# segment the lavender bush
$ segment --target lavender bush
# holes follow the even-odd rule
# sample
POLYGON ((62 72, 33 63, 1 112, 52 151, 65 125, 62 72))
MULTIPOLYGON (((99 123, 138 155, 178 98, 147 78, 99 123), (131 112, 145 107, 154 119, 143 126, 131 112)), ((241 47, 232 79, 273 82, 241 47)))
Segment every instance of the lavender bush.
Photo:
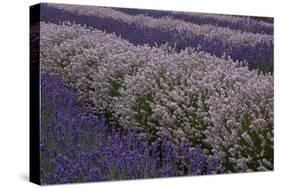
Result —
POLYGON ((77 100, 77 94, 65 87, 63 81, 59 76, 47 74, 41 74, 41 89, 42 93, 41 110, 42 117, 41 122, 41 141, 40 145, 41 153, 41 184, 47 184, 68 183, 79 182, 108 180, 131 179, 191 175, 195 175, 208 174, 217 172, 219 166, 219 162, 218 158, 208 157, 204 153, 199 145, 192 149, 184 138, 179 146, 171 144, 164 135, 159 139, 153 141, 147 134, 134 131, 121 129, 114 125, 109 126, 105 118, 94 115, 88 108, 81 106, 77 100))

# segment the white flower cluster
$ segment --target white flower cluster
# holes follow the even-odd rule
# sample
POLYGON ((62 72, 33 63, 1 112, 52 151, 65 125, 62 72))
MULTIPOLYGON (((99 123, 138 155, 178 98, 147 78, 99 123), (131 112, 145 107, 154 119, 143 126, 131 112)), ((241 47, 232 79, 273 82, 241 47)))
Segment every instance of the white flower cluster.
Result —
POLYGON ((219 38, 228 43, 233 43, 238 45, 243 44, 250 44, 254 45, 258 42, 269 42, 273 41, 273 35, 255 33, 247 32, 243 32, 239 30, 234 30, 226 27, 222 27, 211 25, 199 25, 175 19, 169 17, 157 18, 153 18, 148 16, 140 15, 132 16, 119 11, 108 8, 88 6, 62 5, 63 4, 49 4, 47 5, 53 7, 81 15, 92 15, 102 17, 107 17, 122 21, 128 23, 133 23, 143 27, 158 28, 164 30, 175 30, 175 29, 179 32, 191 31, 195 35, 202 35, 209 39, 215 38, 219 38))
POLYGON ((42 22, 40 27, 41 45, 40 54, 42 70, 62 75, 67 84, 79 92, 81 100, 91 105, 97 113, 110 113, 120 125, 126 128, 137 128, 155 134, 166 134, 172 142, 178 143, 184 136, 194 144, 202 144, 206 152, 222 157, 224 165, 230 172, 273 169, 273 76, 269 74, 263 75, 255 71, 249 71, 247 67, 239 66, 239 62, 234 62, 230 59, 219 58, 203 52, 197 52, 188 48, 178 53, 167 46, 156 47, 142 46, 136 46, 116 35, 67 23, 62 25, 51 24, 42 22))

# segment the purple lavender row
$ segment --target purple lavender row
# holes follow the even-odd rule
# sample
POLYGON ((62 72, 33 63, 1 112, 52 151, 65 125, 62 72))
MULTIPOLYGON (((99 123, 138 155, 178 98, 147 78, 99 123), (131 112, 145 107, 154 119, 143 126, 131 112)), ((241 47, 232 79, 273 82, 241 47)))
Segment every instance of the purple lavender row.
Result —
POLYGON ((218 173, 219 161, 220 160, 208 157, 204 153, 199 145, 194 148, 190 148, 187 140, 182 140, 178 151, 176 145, 169 143, 164 135, 156 141, 151 142, 149 135, 132 130, 122 130, 113 125, 108 125, 106 120, 103 116, 99 117, 91 113, 91 111, 77 102, 77 94, 65 87, 63 81, 59 76, 51 75, 45 73, 41 75, 41 90, 42 94, 41 99, 41 139, 40 143, 41 167, 41 184, 52 184, 82 182, 110 180, 130 179, 164 177, 218 173))
POLYGON ((264 42, 260 42, 255 45, 249 44, 237 45, 225 42, 218 38, 209 39, 201 35, 195 35, 191 32, 187 31, 179 33, 175 30, 169 31, 162 31, 161 29, 144 27, 140 27, 135 24, 126 23, 120 20, 116 20, 112 18, 98 17, 97 16, 79 15, 42 4, 41 7, 41 21, 56 23, 60 23, 65 21, 69 21, 73 23, 85 25, 101 30, 105 31, 108 33, 115 33, 125 39, 136 45, 140 45, 149 44, 150 46, 161 45, 167 43, 171 46, 175 46, 176 50, 179 51, 188 47, 197 48, 200 50, 210 53, 219 57, 224 55, 231 56, 235 60, 242 61, 247 60, 249 69, 258 69, 264 72, 273 72, 273 42, 268 43, 264 42))
POLYGON ((270 17, 266 17, 260 16, 256 17, 258 16, 254 16, 250 18, 254 19, 258 21, 262 21, 270 24, 274 24, 274 18, 270 17))
MULTIPOLYGON (((205 24, 218 25, 216 26, 226 27, 243 31, 256 33, 260 33, 273 35, 273 27, 268 25, 261 24, 259 20, 253 19, 249 19, 249 17, 244 17, 242 18, 238 21, 234 22, 230 20, 221 19, 217 19, 214 17, 210 16, 206 16, 206 14, 201 14, 205 16, 197 16, 200 14, 196 14, 179 12, 171 11, 152 10, 146 9, 141 9, 119 8, 112 8, 114 9, 130 15, 137 15, 141 14, 155 18, 167 17, 168 16, 173 18, 190 22, 201 25, 205 24)), ((216 15, 217 17, 220 15, 216 15)))

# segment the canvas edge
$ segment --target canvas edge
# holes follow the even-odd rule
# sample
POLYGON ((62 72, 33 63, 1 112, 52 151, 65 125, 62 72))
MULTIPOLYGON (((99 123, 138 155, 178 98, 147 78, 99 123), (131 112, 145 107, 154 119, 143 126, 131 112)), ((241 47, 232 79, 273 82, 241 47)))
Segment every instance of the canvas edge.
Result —
MULTIPOLYGON (((30 142, 29 155, 30 153, 29 162, 29 181, 36 184, 41 184, 40 182, 40 32, 35 32, 34 34, 31 27, 36 24, 40 24, 40 4, 36 4, 29 7, 29 18, 30 24, 29 22, 30 30, 29 36, 30 44, 30 51, 29 68, 30 74, 29 79, 30 87, 29 85, 30 96, 29 94, 30 100, 29 104, 30 106, 30 113, 29 117, 30 125, 30 142), (33 33, 33 35, 36 34, 39 40, 34 41, 30 39, 33 33), (35 45, 36 53, 32 53, 32 49, 35 45)), ((40 29, 40 27, 37 28, 40 29)))

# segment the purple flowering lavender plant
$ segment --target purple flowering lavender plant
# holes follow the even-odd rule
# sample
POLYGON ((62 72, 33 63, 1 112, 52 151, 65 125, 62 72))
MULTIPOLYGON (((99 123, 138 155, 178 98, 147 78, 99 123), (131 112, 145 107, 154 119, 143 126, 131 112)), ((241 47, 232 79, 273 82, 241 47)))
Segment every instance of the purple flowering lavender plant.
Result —
POLYGON ((40 148, 42 184, 52 184, 82 182, 109 180, 132 179, 162 177, 209 174, 217 172, 219 166, 218 159, 214 159, 205 155, 200 146, 191 148, 185 139, 179 146, 169 143, 165 137, 153 141, 147 134, 139 132, 135 130, 122 130, 112 123, 110 125, 102 115, 98 116, 92 113, 87 107, 83 107, 78 101, 76 92, 66 88, 60 76, 45 73, 41 75, 41 89, 42 93, 41 110, 41 137, 40 148))

